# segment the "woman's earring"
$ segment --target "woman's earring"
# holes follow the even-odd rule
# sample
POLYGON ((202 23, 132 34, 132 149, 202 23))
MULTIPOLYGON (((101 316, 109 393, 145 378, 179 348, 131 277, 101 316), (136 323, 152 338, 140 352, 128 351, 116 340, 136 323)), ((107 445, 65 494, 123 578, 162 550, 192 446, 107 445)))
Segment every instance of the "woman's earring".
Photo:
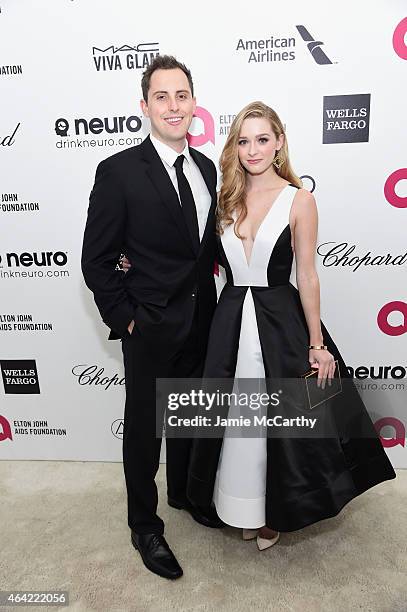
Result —
POLYGON ((272 163, 276 168, 278 171, 284 163, 284 159, 281 158, 279 154, 280 152, 280 150, 278 150, 276 155, 272 163))

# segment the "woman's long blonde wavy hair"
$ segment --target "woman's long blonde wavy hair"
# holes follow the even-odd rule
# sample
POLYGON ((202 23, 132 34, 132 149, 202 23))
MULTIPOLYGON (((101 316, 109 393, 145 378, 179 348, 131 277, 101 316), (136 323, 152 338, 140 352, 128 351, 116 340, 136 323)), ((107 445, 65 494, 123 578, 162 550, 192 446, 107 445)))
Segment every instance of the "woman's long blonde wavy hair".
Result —
POLYGON ((302 188, 302 183, 300 179, 294 172, 289 161, 288 146, 282 122, 275 111, 262 102, 257 101, 249 104, 240 111, 232 123, 229 134, 220 158, 220 167, 222 175, 222 184, 219 196, 217 210, 217 231, 221 235, 225 228, 234 222, 233 213, 238 212, 238 220, 235 226, 234 231, 239 238, 244 238, 239 233, 238 228, 247 215, 246 194, 246 172, 240 162, 238 154, 238 143, 242 125, 246 118, 267 118, 277 139, 283 133, 285 141, 278 153, 279 159, 284 162, 280 169, 274 168, 277 174, 294 185, 302 188))

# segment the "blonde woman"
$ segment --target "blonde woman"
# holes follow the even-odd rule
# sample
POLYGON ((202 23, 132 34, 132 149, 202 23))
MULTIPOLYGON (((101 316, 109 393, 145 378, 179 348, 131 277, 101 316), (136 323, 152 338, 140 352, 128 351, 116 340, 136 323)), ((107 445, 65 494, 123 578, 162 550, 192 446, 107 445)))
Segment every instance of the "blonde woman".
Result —
MULTIPOLYGON (((347 376, 345 363, 320 319, 320 288, 314 261, 317 236, 317 208, 313 195, 302 187, 290 164, 287 141, 283 126, 275 111, 259 101, 245 107, 235 118, 221 157, 222 182, 217 212, 220 257, 228 279, 219 300, 211 328, 204 376, 208 378, 258 378, 298 378, 311 367, 318 371, 319 384, 323 386, 334 377, 336 359, 343 378, 347 376), (290 282, 294 256, 297 288, 290 282)), ((344 505, 367 489, 385 480, 394 478, 395 474, 353 383, 334 399, 333 411, 352 414, 352 430, 369 432, 363 439, 353 437, 349 430, 328 439, 268 437, 247 438, 225 436, 221 439, 200 439, 195 442, 190 465, 188 497, 196 505, 207 507, 213 502, 219 516, 226 524, 243 529, 243 539, 257 538, 258 549, 262 550, 277 542, 280 532, 296 530, 339 513, 344 505)))

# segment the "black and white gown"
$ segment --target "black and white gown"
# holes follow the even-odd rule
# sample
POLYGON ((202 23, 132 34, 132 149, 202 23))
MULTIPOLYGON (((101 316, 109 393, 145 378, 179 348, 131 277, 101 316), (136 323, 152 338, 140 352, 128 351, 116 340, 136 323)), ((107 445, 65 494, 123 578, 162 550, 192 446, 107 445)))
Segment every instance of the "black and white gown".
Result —
MULTIPOLYGON (((337 437, 327 439, 303 438, 272 438, 261 435, 255 438, 229 437, 214 439, 201 438, 195 441, 191 457, 187 497, 196 505, 207 507, 213 501, 220 517, 225 523, 236 527, 255 528, 265 525, 281 531, 292 531, 337 514, 346 503, 369 488, 383 481, 395 478, 395 474, 355 386, 350 380, 345 392, 335 397, 333 411, 347 410, 351 415, 352 431, 338 430, 337 437), (372 433, 369 437, 354 437, 359 427, 372 433)), ((204 377, 233 379, 233 390, 241 378, 265 379, 298 377, 309 369, 308 355, 309 333, 298 290, 290 280, 294 270, 289 215, 297 188, 288 184, 281 191, 259 227, 252 248, 250 262, 247 261, 242 241, 235 234, 233 224, 227 227, 219 240, 220 262, 226 269, 227 282, 220 296, 211 327, 204 377)), ((342 377, 349 377, 344 360, 321 321, 324 342, 339 364, 342 377)), ((229 416, 233 416, 238 407, 230 404, 229 416)))

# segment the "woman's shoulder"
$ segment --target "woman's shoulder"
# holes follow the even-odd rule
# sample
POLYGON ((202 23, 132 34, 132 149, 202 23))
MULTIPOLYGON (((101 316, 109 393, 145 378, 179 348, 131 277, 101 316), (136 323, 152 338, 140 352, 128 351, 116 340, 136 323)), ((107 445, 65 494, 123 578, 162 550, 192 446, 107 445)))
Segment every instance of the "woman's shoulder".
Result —
POLYGON ((308 217, 317 213, 317 208, 315 198, 311 192, 304 188, 297 188, 292 202, 292 214, 294 218, 299 218, 303 216, 308 217))
MULTIPOLYGON (((303 203, 306 205, 310 205, 315 204, 315 199, 313 195, 310 191, 306 189, 301 187, 292 186, 296 188, 296 191, 294 195, 294 202, 303 203)), ((290 185, 292 185, 291 182, 290 185)))

